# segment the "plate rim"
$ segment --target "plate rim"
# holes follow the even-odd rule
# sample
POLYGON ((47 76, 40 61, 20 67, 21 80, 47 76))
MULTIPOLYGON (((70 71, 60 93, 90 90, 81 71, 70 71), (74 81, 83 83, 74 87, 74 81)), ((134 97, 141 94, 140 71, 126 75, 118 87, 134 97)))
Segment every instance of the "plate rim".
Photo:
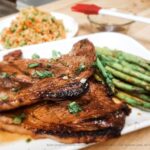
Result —
MULTIPOLYGON (((55 11, 45 11, 48 12, 50 14, 55 15, 53 16, 57 15, 62 16, 62 21, 64 17, 69 19, 70 20, 74 23, 74 26, 72 32, 69 32, 72 34, 68 35, 66 30, 66 38, 64 39, 72 38, 76 36, 78 32, 79 28, 79 23, 71 16, 64 13, 59 12, 55 11)), ((9 15, 11 16, 6 16, 6 19, 5 17, 0 20, 0 24, 2 23, 6 23, 13 20, 14 19, 18 16, 19 12, 17 14, 9 15)), ((13 48, 8 49, 4 47, 3 46, 0 42, 0 51, 5 50, 10 50, 15 48, 13 48)), ((27 46, 36 45, 38 44, 32 44, 30 45, 25 45, 27 46)), ((3 27, 3 29, 1 30, 0 31, 1 33, 4 28, 5 28, 7 27, 3 27)), ((23 46, 21 47, 16 47, 16 48, 20 48, 25 47, 23 46)), ((67 29, 65 25, 64 24, 65 30, 67 29)), ((47 41, 50 42, 54 42, 52 41, 47 41)), ((55 40, 58 41, 60 40, 55 40)), ((46 43, 48 42, 43 42, 46 43)), ((63 38, 62 40, 64 40, 63 38)), ((39 44, 41 44, 40 42, 39 44)))
MULTIPOLYGON (((64 41, 70 41, 68 40, 72 41, 76 41, 75 42, 81 39, 86 38, 90 38, 91 36, 91 38, 100 34, 105 34, 109 35, 110 34, 116 36, 121 36, 127 38, 133 42, 140 47, 140 50, 143 49, 145 53, 147 51, 149 54, 150 56, 150 51, 141 44, 136 40, 129 36, 121 33, 111 32, 101 32, 99 33, 91 34, 79 36, 71 39, 64 39, 59 41, 55 41, 46 43, 39 44, 35 46, 42 45, 47 44, 49 44, 50 45, 54 43, 54 44, 61 43, 64 41)), ((129 126, 128 131, 125 131, 123 134, 123 135, 129 133, 133 132, 146 127, 150 126, 150 120, 145 120, 144 122, 143 120, 139 126, 139 122, 138 124, 138 128, 134 129, 135 130, 131 129, 130 128, 129 126)), ((3 55, 10 52, 16 50, 14 49, 9 49, 11 50, 0 51, 0 55, 3 55)), ((20 47, 23 48, 23 53, 28 51, 27 48, 30 47, 32 48, 33 47, 36 45, 31 45, 32 46, 20 47)), ((85 146, 81 146, 83 147, 90 146, 88 145, 83 145, 85 146)), ((70 44, 72 45, 73 42, 70 44)), ((133 128, 132 126, 131 128, 133 128)))

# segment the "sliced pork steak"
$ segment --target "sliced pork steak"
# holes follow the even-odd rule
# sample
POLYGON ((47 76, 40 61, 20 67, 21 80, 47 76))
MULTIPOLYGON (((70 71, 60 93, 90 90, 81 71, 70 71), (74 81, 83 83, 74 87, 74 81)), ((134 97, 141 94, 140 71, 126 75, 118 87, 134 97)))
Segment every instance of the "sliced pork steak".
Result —
POLYGON ((0 72, 2 76, 2 81, 0 86, 2 94, 7 95, 7 100, 0 100, 0 111, 8 110, 35 103, 39 101, 48 100, 56 101, 65 99, 70 98, 76 98, 80 96, 85 93, 88 89, 89 85, 87 79, 92 75, 94 70, 92 65, 96 58, 95 54, 95 50, 93 44, 89 41, 85 39, 78 42, 74 45, 72 51, 68 54, 64 55, 57 59, 53 59, 49 61, 48 59, 39 59, 35 60, 27 59, 21 59, 21 52, 17 51, 18 52, 12 52, 4 57, 5 61, 0 63, 1 67, 0 72), (17 86, 14 87, 19 89, 18 92, 12 92, 12 86, 15 82, 14 86, 18 84, 18 88, 17 86), (12 82, 11 87, 9 84, 10 90, 7 86, 4 82, 9 80, 12 82), (26 83, 26 86, 22 86, 20 89, 20 82, 26 83), (6 64, 5 68, 3 66, 5 62, 6 64), (8 75, 6 78, 6 73, 8 75), (5 77, 2 75, 5 74, 5 77), (7 71, 6 69, 7 65, 7 71), (6 88, 7 87, 7 91, 6 88))
POLYGON ((72 100, 66 100, 62 102, 49 102, 41 103, 30 106, 20 109, 2 113, 0 113, 0 128, 8 131, 13 132, 23 133, 38 137, 45 138, 52 138, 65 143, 82 143, 97 142, 97 141, 101 142, 106 140, 110 138, 119 136, 122 129, 124 125, 126 115, 128 115, 130 111, 128 107, 124 103, 118 104, 114 103, 111 99, 107 94, 107 89, 103 84, 95 83, 94 81, 90 81, 89 91, 85 94, 76 100, 76 101, 82 110, 76 114, 71 114, 68 110, 68 106, 72 100), (24 113, 25 117, 21 123, 16 125, 14 122, 14 116, 24 113))

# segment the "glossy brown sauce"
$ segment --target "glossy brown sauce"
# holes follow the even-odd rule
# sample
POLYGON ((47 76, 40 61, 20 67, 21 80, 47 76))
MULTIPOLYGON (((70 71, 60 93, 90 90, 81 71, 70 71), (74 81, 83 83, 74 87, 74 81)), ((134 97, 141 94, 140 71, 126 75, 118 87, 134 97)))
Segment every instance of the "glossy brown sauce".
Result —
POLYGON ((12 133, 4 131, 1 131, 0 129, 0 143, 3 142, 1 143, 6 142, 11 142, 19 140, 25 140, 32 137, 29 137, 31 136, 16 134, 18 133, 12 133))

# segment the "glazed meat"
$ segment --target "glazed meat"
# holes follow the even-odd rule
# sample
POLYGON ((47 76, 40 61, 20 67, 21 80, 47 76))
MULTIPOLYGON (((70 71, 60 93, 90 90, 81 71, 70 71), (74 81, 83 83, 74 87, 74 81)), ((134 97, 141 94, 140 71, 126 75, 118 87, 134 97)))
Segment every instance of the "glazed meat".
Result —
POLYGON ((96 59, 94 46, 91 42, 85 39, 80 41, 73 45, 73 49, 69 53, 58 58, 48 59, 22 59, 22 52, 18 50, 10 53, 4 56, 4 60, 0 64, 0 129, 12 132, 30 135, 37 138, 52 138, 65 143, 80 143, 103 142, 110 138, 119 136, 124 125, 126 116, 130 114, 130 110, 126 104, 113 102, 108 92, 107 87, 103 84, 95 81, 92 76, 94 72, 93 63, 96 59), (72 103, 76 105, 72 108, 70 108, 72 103))
POLYGON ((0 78, 1 76, 0 83, 1 95, 7 96, 7 100, 0 100, 0 111, 3 111, 17 108, 21 106, 30 105, 40 101, 48 100, 55 101, 71 98, 75 99, 87 92, 89 86, 87 79, 92 75, 94 70, 92 65, 96 58, 95 54, 95 50, 93 44, 87 40, 82 40, 74 44, 72 51, 68 54, 64 55, 57 59, 50 59, 52 60, 44 59, 34 59, 36 60, 28 59, 21 59, 22 53, 18 51, 12 52, 4 57, 4 61, 0 63, 0 78))
POLYGON ((126 104, 118 104, 114 103, 108 95, 106 87, 102 84, 96 82, 92 80, 89 84, 89 88, 88 92, 79 98, 75 100, 82 109, 78 114, 71 114, 68 110, 68 106, 72 99, 67 99, 64 101, 51 102, 39 103, 29 107, 29 106, 24 108, 13 111, 5 112, 0 114, 0 128, 7 131, 14 132, 23 133, 42 138, 52 138, 65 143, 78 143, 101 142, 106 140, 110 138, 119 136, 122 129, 124 125, 126 115, 128 115, 130 111, 126 104), (16 125, 13 121, 14 116, 15 116, 24 113, 25 117, 21 124, 16 125))

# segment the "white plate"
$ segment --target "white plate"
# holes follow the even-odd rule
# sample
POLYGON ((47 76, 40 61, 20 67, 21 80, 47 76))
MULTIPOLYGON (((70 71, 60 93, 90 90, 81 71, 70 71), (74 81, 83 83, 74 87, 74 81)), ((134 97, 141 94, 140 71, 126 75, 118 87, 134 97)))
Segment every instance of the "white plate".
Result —
MULTIPOLYGON (((49 13, 53 15, 51 16, 53 16, 57 19, 59 19, 63 21, 64 26, 67 33, 66 34, 66 38, 70 38, 76 35, 76 34, 78 30, 78 23, 71 17, 67 15, 60 13, 55 12, 51 12, 49 13)), ((0 34, 4 28, 9 27, 12 21, 13 20, 15 19, 17 15, 13 15, 15 16, 8 17, 5 19, 1 21, 0 22, 0 34)), ((0 49, 7 49, 5 48, 4 48, 0 43, 0 49)))
MULTIPOLYGON (((24 56, 25 57, 30 58, 33 53, 38 53, 41 57, 45 58, 49 58, 51 55, 51 50, 55 49, 61 51, 64 55, 64 53, 68 53, 71 48, 73 44, 81 39, 87 38, 91 41, 97 46, 102 47, 106 46, 113 49, 119 49, 123 51, 131 53, 142 57, 148 59, 150 58, 150 52, 148 52, 145 48, 132 38, 122 34, 116 33, 111 33, 108 32, 104 33, 100 33, 83 36, 70 39, 40 44, 32 46, 27 46, 22 48, 24 56)), ((72 150, 77 149, 88 146, 89 145, 83 144, 61 144, 57 142, 50 139, 45 139, 41 140, 34 140, 29 143, 27 143, 24 141, 18 141, 11 143, 3 144, 0 146, 0 150, 9 150, 13 149, 18 150, 26 150, 30 149, 43 150, 72 150)), ((135 131, 145 127, 150 126, 150 113, 139 110, 135 108, 132 108, 132 112, 129 117, 127 117, 125 126, 122 132, 122 134, 127 134, 127 133, 135 131)), ((9 49, 8 51, 4 51, 0 52, 0 59, 2 59, 3 55, 9 52, 9 49)))

